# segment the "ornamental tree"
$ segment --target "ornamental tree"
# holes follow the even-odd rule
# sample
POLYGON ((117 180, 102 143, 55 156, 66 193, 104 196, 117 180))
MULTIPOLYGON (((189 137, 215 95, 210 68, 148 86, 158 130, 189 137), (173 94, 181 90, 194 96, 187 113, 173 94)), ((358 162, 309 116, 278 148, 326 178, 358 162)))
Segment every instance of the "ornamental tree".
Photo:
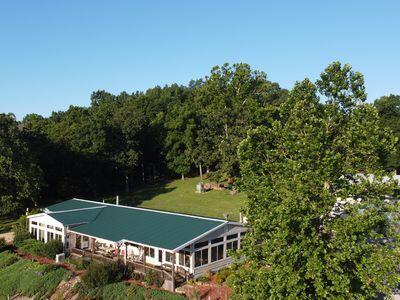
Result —
POLYGON ((239 145, 239 157, 244 187, 249 195, 244 210, 252 230, 246 236, 239 254, 246 258, 232 280, 236 299, 308 299, 323 298, 348 299, 376 297, 379 293, 390 294, 391 290, 400 281, 397 271, 400 261, 398 251, 398 235, 396 229, 398 205, 390 196, 396 195, 397 183, 385 177, 382 165, 382 158, 392 151, 396 140, 380 126, 378 114, 373 106, 365 103, 364 81, 360 73, 352 71, 350 66, 333 63, 322 74, 316 85, 307 79, 297 83, 284 103, 280 106, 279 119, 272 122, 271 126, 261 126, 249 132, 247 138, 239 145), (326 101, 321 104, 321 95, 326 101))

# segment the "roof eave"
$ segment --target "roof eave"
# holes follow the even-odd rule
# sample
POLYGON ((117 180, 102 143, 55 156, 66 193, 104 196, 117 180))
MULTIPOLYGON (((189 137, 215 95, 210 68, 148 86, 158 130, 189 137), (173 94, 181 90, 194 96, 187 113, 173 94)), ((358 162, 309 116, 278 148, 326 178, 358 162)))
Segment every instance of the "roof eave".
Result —
POLYGON ((226 221, 221 224, 202 234, 191 240, 184 243, 172 250, 174 252, 176 252, 183 249, 184 248, 188 245, 193 243, 199 240, 204 237, 220 228, 221 228, 229 223, 229 221, 226 221))

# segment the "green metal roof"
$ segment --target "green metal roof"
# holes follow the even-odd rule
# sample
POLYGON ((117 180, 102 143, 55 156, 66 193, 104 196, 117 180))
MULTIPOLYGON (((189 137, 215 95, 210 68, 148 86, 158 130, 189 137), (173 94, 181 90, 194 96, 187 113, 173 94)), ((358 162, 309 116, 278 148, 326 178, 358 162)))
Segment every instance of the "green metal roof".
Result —
POLYGON ((94 221, 95 219, 103 209, 102 207, 98 208, 92 208, 81 210, 77 210, 61 212, 48 213, 48 216, 49 215, 55 219, 63 224, 64 226, 79 225, 90 222, 94 221))
POLYGON ((152 210, 113 205, 83 200, 73 199, 54 205, 46 208, 53 211, 56 205, 56 209, 65 210, 68 206, 75 210, 70 212, 54 213, 49 213, 49 215, 55 218, 65 225, 70 224, 76 224, 78 220, 86 221, 87 223, 73 228, 72 230, 79 233, 116 242, 123 240, 127 240, 133 242, 173 250, 226 223, 227 221, 158 211, 152 210), (97 206, 103 206, 103 208, 88 209, 88 207, 95 207, 97 206))
POLYGON ((46 210, 53 212, 62 211, 66 211, 70 210, 87 208, 94 207, 102 206, 104 204, 103 203, 92 201, 83 201, 79 199, 72 199, 65 201, 46 207, 46 210))

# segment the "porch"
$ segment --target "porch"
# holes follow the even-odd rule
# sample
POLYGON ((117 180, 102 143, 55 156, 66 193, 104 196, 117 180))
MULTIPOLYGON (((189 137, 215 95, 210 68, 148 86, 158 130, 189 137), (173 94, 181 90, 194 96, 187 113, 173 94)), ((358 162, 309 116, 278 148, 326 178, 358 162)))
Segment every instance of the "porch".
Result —
MULTIPOLYGON (((128 242, 121 242, 117 243, 72 232, 68 232, 68 247, 70 254, 85 258, 89 260, 95 260, 105 262, 113 261, 118 262, 132 268, 135 272, 143 274, 149 271, 155 272, 163 279, 179 284, 188 280, 191 276, 189 271, 190 267, 184 267, 178 264, 179 262, 183 263, 186 259, 178 258, 183 255, 179 253, 174 253, 152 247, 148 247, 128 242)), ((189 262, 191 256, 187 254, 187 261, 189 262)))

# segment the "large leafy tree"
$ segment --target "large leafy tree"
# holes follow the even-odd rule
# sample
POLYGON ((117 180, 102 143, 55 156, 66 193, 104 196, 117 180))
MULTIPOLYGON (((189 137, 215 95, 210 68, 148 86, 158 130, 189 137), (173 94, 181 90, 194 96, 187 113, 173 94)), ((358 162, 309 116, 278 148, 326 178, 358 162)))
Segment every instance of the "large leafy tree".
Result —
POLYGON ((35 163, 34 159, 29 151, 21 129, 19 128, 14 116, 9 114, 0 114, 0 215, 16 213, 25 207, 30 207, 37 203, 41 184, 41 171, 35 163))
POLYGON ((242 63, 231 66, 225 63, 222 67, 217 66, 212 69, 210 76, 206 78, 201 88, 197 90, 196 105, 197 114, 201 123, 198 132, 198 145, 205 151, 206 163, 208 167, 214 167, 219 178, 224 179, 230 176, 239 176, 239 166, 237 158, 237 146, 246 136, 248 130, 269 121, 273 107, 281 102, 285 95, 285 91, 281 89, 278 84, 268 81, 265 73, 251 69, 249 65, 242 63))
POLYGON ((374 104, 377 109, 379 113, 381 123, 384 128, 389 128, 398 139, 396 145, 396 150, 392 153, 385 159, 386 167, 390 170, 396 170, 399 175, 400 173, 400 95, 390 95, 388 96, 384 96, 376 100, 375 100, 374 104))
POLYGON ((377 111, 372 105, 364 104, 365 96, 362 74, 352 71, 349 65, 333 63, 322 74, 316 85, 307 79, 297 83, 280 109, 280 118, 274 121, 271 126, 262 126, 250 132, 247 139, 240 144, 239 153, 244 186, 248 194, 245 210, 251 230, 243 242, 241 253, 245 258, 243 265, 234 276, 233 283, 236 297, 240 299, 324 299, 363 299, 376 297, 380 293, 388 294, 399 281, 397 270, 400 261, 398 251, 398 237, 396 226, 398 210, 397 203, 385 197, 394 194, 395 184, 390 180, 382 180, 382 157, 392 150, 395 140, 380 126, 377 111), (319 95, 324 95, 325 103, 321 104, 319 95))

